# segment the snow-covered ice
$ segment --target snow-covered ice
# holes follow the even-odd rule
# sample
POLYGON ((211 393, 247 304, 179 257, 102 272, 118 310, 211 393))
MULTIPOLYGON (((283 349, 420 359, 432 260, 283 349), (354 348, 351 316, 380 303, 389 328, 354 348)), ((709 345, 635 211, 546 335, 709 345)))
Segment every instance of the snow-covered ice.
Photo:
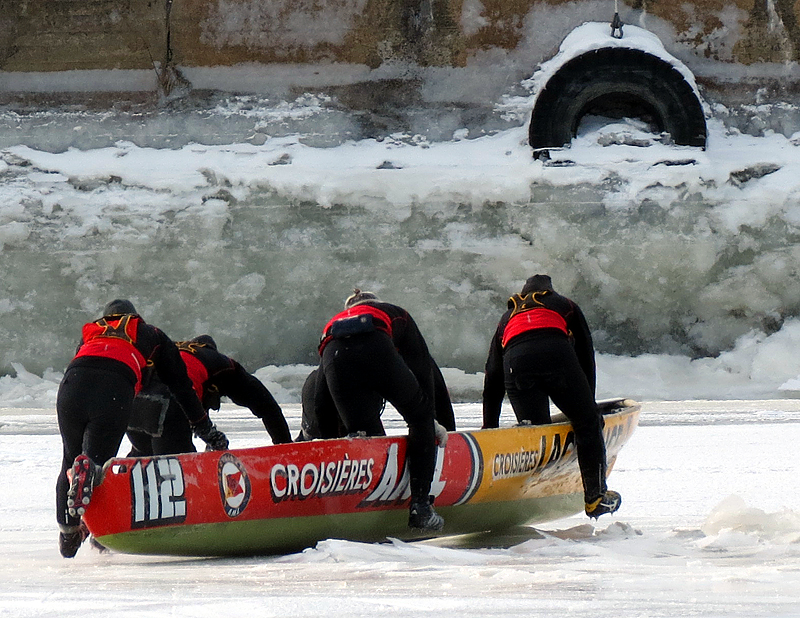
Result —
MULTIPOLYGON (((598 617, 792 617, 800 615, 800 509, 795 452, 800 435, 800 400, 644 402, 640 426, 623 450, 610 477, 610 486, 622 492, 624 503, 617 515, 592 522, 581 515, 497 537, 466 537, 433 542, 361 544, 331 538, 299 553, 284 556, 208 559, 101 554, 85 544, 72 561, 58 554, 54 516, 54 482, 61 456, 53 408, 0 408, 0 470, 8 496, 0 506, 0 617, 60 617, 71 611, 98 618, 121 615, 209 617, 247 612, 257 616, 420 616, 455 617, 587 615, 598 617)), ((268 443, 268 437, 250 412, 227 405, 214 418, 236 447, 268 443)), ((461 428, 475 427, 479 423, 480 405, 458 404, 455 411, 461 428)), ((299 426, 299 405, 286 405, 285 409, 293 433, 299 426)), ((385 415, 391 432, 402 430, 400 418, 390 409, 385 415)))

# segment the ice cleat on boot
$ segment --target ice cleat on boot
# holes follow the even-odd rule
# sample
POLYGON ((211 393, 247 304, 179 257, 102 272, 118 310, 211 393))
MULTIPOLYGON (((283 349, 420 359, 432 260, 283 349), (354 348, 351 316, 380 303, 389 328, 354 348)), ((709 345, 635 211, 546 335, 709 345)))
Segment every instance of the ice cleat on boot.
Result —
POLYGON ((68 473, 70 480, 70 487, 67 494, 67 505, 69 515, 73 517, 79 517, 83 515, 86 507, 90 503, 93 487, 101 481, 101 470, 85 453, 77 456, 70 471, 68 473))
POLYGON ((611 514, 617 511, 621 504, 621 496, 617 491, 607 490, 600 497, 590 502, 585 502, 585 511, 587 516, 595 519, 604 514, 611 514))
POLYGON ((444 523, 444 519, 434 511, 432 504, 433 498, 432 496, 427 500, 417 501, 410 504, 408 526, 413 529, 436 531, 440 531, 443 527, 444 523))
POLYGON ((65 558, 73 558, 76 554, 79 548, 89 534, 88 530, 82 522, 77 526, 61 526, 59 534, 59 548, 61 555, 65 558))

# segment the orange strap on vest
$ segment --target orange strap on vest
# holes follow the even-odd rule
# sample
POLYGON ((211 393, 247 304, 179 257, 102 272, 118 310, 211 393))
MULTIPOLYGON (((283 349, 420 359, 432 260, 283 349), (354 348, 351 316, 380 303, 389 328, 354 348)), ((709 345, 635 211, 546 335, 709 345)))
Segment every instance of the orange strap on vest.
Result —
POLYGON ((102 318, 94 322, 85 324, 82 330, 83 343, 75 357, 90 356, 109 358, 122 362, 132 369, 136 377, 136 393, 141 389, 142 371, 146 364, 146 360, 142 354, 135 346, 138 326, 142 318, 132 315, 125 315, 117 319, 110 319, 102 318))

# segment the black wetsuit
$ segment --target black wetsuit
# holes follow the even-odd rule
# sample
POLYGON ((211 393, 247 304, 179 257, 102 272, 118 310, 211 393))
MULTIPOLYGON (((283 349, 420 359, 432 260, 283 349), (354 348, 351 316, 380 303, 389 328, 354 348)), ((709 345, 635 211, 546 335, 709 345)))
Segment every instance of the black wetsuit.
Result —
POLYGON ((503 397, 507 393, 518 422, 529 421, 534 424, 550 423, 549 398, 567 417, 573 426, 587 503, 605 492, 606 454, 602 432, 603 422, 595 401, 596 375, 593 344, 589 328, 582 311, 573 301, 550 290, 523 290, 524 294, 516 294, 509 299, 509 308, 501 318, 491 343, 485 369, 483 400, 483 428, 498 427, 503 397))
POLYGON ((138 316, 130 314, 121 316, 108 316, 84 326, 84 335, 75 357, 67 367, 57 394, 57 418, 63 445, 62 463, 56 486, 57 520, 60 525, 77 526, 81 520, 67 513, 67 496, 69 481, 66 474, 79 454, 86 453, 94 463, 101 465, 116 455, 127 427, 135 394, 140 389, 142 372, 148 365, 152 366, 162 382, 168 385, 185 414, 193 425, 205 419, 207 415, 194 392, 184 364, 175 345, 162 331, 146 323, 138 316))
MULTIPOLYGON (((302 388, 302 407, 301 430, 297 440, 326 439, 344 437, 347 433, 339 417, 323 374, 318 368, 309 374, 302 388)), ((448 431, 456 431, 454 412, 448 389, 441 371, 431 357, 434 380, 434 393, 435 419, 448 431)), ((374 393, 372 401, 364 404, 367 409, 376 411, 380 415, 384 409, 385 401, 379 394, 374 393)))
MULTIPOLYGON (((249 408, 253 415, 261 419, 274 444, 291 442, 289 430, 280 406, 266 387, 239 363, 206 344, 188 341, 177 344, 195 390, 206 411, 220 408, 221 397, 226 396, 237 405, 249 408)), ((162 455, 195 451, 191 427, 174 398, 157 376, 153 376, 136 398, 128 435, 133 447, 131 456, 162 455)))
POLYGON ((408 454, 411 483, 412 501, 427 501, 433 475, 435 459, 434 413, 435 383, 430 353, 418 327, 407 311, 395 305, 378 301, 366 301, 338 314, 326 326, 320 346, 321 362, 318 379, 324 379, 345 433, 349 434, 362 431, 371 436, 385 435, 380 416, 381 406, 375 405, 385 399, 397 409, 408 425, 408 454))

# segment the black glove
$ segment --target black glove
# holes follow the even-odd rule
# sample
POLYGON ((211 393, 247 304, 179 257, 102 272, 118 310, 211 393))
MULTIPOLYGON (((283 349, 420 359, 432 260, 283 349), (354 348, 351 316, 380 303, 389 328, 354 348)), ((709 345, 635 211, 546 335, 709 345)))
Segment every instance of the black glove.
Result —
POLYGON ((206 450, 227 450, 229 445, 229 441, 223 432, 219 431, 207 416, 203 421, 194 426, 193 430, 195 436, 199 438, 205 442, 207 446, 206 450))

